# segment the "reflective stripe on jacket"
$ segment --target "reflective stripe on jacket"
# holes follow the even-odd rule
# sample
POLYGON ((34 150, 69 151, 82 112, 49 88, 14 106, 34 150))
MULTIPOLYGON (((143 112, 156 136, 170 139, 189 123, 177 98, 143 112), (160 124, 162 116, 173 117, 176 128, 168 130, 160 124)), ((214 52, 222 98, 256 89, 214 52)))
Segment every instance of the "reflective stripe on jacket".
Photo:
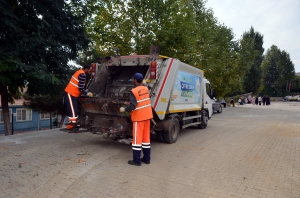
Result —
POLYGON ((79 97, 81 93, 80 89, 79 88, 79 75, 85 73, 81 68, 80 70, 76 71, 71 78, 66 88, 65 87, 65 92, 66 92, 75 97, 79 97))
POLYGON ((131 90, 135 97, 137 102, 136 108, 131 112, 131 118, 133 122, 137 121, 141 121, 146 120, 153 118, 151 103, 149 94, 148 89, 147 87, 143 86, 139 86, 135 88, 134 88, 131 90))

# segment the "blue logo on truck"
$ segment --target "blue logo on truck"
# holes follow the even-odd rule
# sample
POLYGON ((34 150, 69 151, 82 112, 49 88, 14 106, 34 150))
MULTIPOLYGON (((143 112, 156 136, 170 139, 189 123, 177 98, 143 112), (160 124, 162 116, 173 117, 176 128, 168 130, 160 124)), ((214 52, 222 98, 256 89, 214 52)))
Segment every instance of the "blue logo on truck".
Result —
POLYGON ((182 93, 181 91, 181 96, 184 97, 192 98, 193 97, 193 93, 195 88, 195 86, 196 85, 192 84, 186 82, 180 81, 181 87, 182 93))
POLYGON ((201 98, 202 88, 201 90, 201 85, 202 81, 201 76, 182 71, 178 71, 176 78, 175 83, 172 94, 172 104, 179 103, 187 103, 185 104, 199 103, 201 98))

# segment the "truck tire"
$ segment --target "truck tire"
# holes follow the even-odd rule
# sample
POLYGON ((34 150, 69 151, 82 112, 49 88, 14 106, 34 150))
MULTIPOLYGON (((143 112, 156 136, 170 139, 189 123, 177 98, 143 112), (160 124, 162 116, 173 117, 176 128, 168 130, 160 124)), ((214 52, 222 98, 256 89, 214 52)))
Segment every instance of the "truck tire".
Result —
POLYGON ((165 142, 170 144, 175 143, 178 137, 180 131, 180 127, 179 118, 178 120, 177 116, 175 116, 166 121, 166 126, 169 128, 163 132, 163 138, 165 142))
POLYGON ((162 131, 155 131, 156 135, 156 140, 159 142, 164 142, 163 133, 162 131))
POLYGON ((205 129, 207 127, 208 123, 208 115, 206 111, 204 110, 203 109, 202 114, 201 121, 202 123, 198 125, 198 128, 203 129, 205 129))
POLYGON ((218 111, 216 112, 221 113, 222 113, 222 107, 221 105, 218 111))

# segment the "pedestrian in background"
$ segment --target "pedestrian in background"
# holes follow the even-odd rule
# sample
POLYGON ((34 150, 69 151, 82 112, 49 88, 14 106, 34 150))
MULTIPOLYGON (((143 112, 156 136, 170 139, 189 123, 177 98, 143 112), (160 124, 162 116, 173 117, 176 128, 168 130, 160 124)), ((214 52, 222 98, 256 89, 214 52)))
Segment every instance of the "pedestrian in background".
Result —
POLYGON ((239 105, 242 105, 242 99, 240 97, 238 100, 239 105))
POLYGON ((226 108, 226 102, 224 98, 223 98, 221 102, 222 105, 223 103, 223 107, 226 108))
POLYGON ((230 105, 234 107, 235 107, 235 103, 232 97, 230 100, 230 105))
POLYGON ((91 65, 86 65, 82 67, 84 68, 78 70, 74 73, 65 89, 64 96, 64 102, 67 109, 68 117, 69 115, 69 120, 66 126, 66 129, 70 130, 71 129, 76 125, 78 116, 78 104, 77 106, 78 98, 81 95, 93 96, 90 92, 88 94, 85 88, 86 74, 91 74, 92 70, 91 69, 91 65))
POLYGON ((256 100, 256 96, 254 96, 252 100, 252 104, 255 105, 256 100))
POLYGON ((266 96, 265 94, 262 98, 263 106, 265 106, 266 102, 266 96))
POLYGON ((266 104, 267 106, 270 105, 270 98, 267 94, 266 96, 266 104))
POLYGON ((141 73, 137 73, 133 76, 135 88, 132 89, 130 93, 130 104, 125 108, 120 106, 120 112, 131 112, 131 119, 133 123, 132 127, 133 131, 132 147, 133 155, 133 160, 128 160, 128 164, 132 165, 141 166, 141 162, 148 164, 150 164, 151 155, 150 138, 150 121, 153 117, 151 104, 149 92, 148 88, 142 84, 143 79, 143 75, 141 73), (140 158, 141 154, 141 150, 143 150, 143 158, 140 158))
POLYGON ((248 104, 251 104, 253 99, 251 93, 248 97, 248 104))
POLYGON ((259 95, 258 100, 259 105, 261 105, 262 99, 261 95, 260 97, 259 95))

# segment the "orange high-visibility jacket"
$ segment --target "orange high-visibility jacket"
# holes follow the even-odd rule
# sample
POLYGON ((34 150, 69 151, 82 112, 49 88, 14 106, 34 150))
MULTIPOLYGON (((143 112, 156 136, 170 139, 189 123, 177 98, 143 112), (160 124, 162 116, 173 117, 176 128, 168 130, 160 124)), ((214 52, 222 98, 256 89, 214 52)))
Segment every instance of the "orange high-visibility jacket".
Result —
POLYGON ((65 92, 66 92, 75 97, 79 97, 81 93, 79 89, 79 81, 78 76, 83 73, 86 73, 81 69, 77 71, 76 71, 71 78, 66 88, 65 87, 65 92))
POLYGON ((137 105, 135 109, 131 112, 131 119, 134 123, 136 121, 140 121, 147 120, 153 118, 151 103, 149 94, 148 89, 147 87, 143 86, 139 86, 135 88, 134 88, 131 90, 135 97, 137 101, 137 105))

